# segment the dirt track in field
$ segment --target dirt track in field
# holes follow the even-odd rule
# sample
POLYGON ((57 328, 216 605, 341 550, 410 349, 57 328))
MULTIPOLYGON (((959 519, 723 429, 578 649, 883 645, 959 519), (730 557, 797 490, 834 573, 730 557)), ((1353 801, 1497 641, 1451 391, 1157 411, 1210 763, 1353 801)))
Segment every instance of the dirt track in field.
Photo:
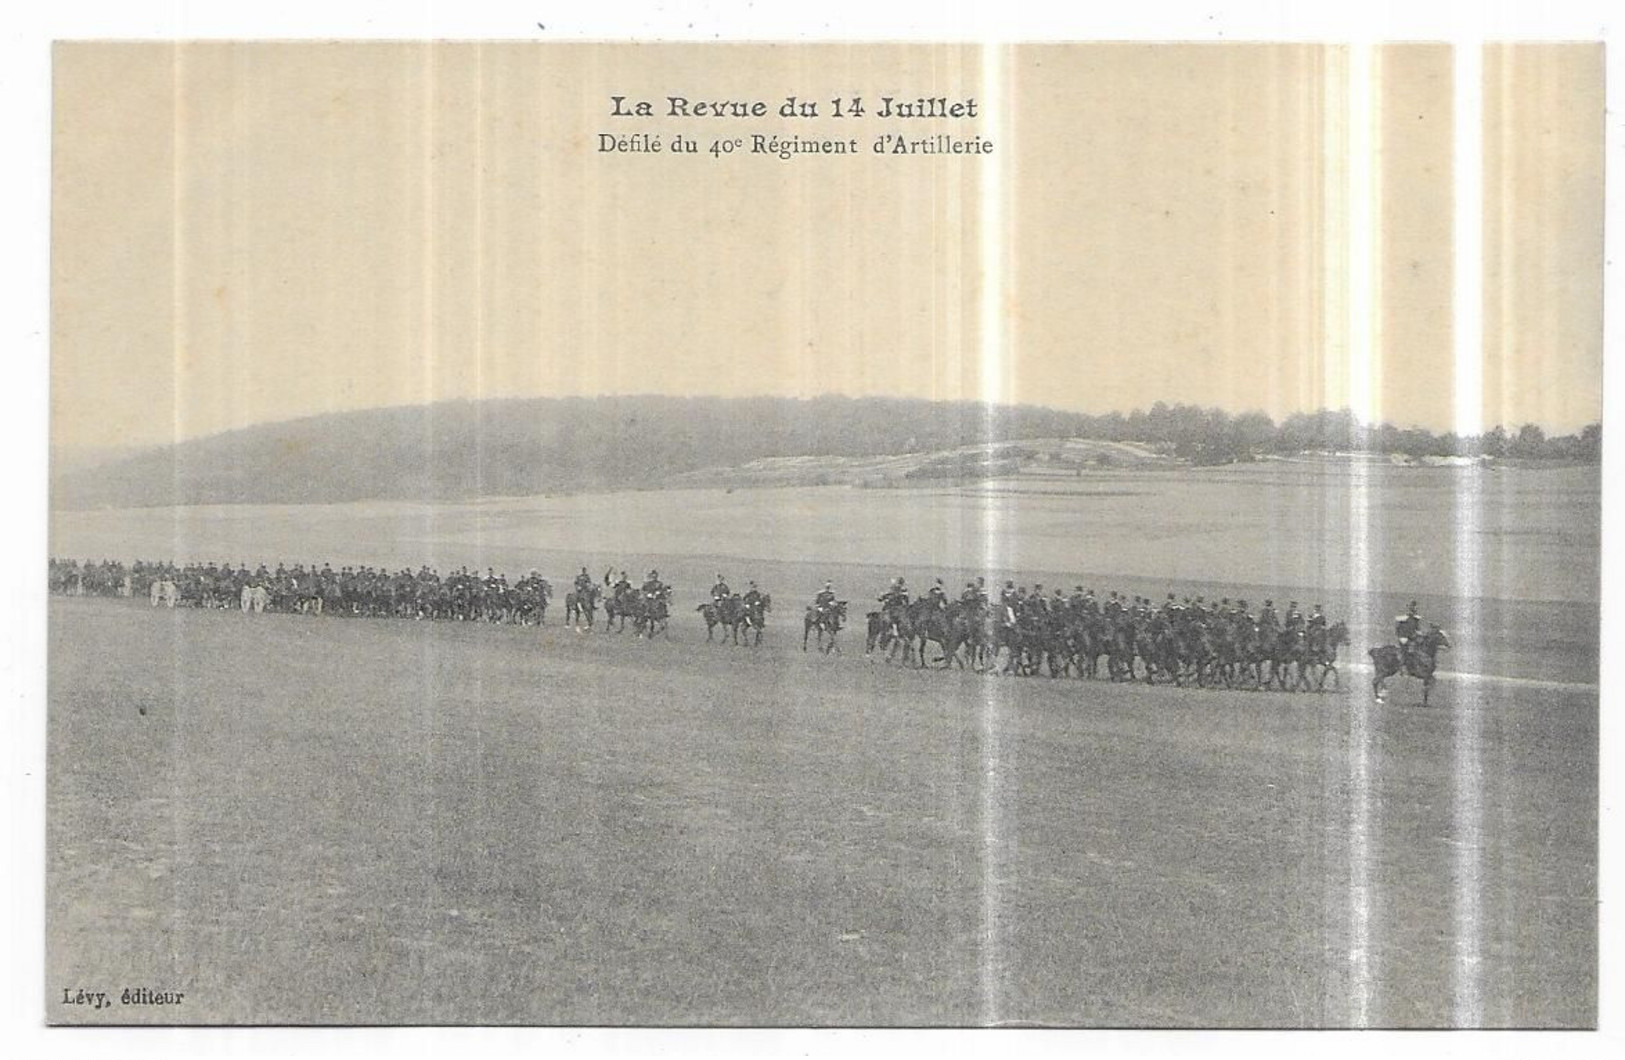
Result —
POLYGON ((858 639, 838 658, 799 651, 799 607, 781 607, 761 652, 705 644, 696 616, 678 613, 670 643, 510 628, 152 610, 127 601, 53 600, 51 613, 47 987, 186 989, 181 1010, 47 1011, 49 1019, 386 1022, 1205 1025, 1441 1025, 1472 1011, 1487 1025, 1586 1025, 1595 1014, 1596 691, 1561 676, 1594 673, 1594 654, 1518 674, 1559 683, 1454 680, 1423 710, 1408 682, 1381 708, 1362 693, 1292 696, 915 672, 863 660, 858 639))

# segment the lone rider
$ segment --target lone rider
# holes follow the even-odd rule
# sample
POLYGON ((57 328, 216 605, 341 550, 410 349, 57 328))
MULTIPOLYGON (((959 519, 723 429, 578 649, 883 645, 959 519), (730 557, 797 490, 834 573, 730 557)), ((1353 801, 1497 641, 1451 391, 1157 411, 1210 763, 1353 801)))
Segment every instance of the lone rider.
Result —
POLYGON ((1423 626, 1423 620, 1419 613, 1417 601, 1412 600, 1409 605, 1406 613, 1396 617, 1395 632, 1402 655, 1408 658, 1414 654, 1423 626))

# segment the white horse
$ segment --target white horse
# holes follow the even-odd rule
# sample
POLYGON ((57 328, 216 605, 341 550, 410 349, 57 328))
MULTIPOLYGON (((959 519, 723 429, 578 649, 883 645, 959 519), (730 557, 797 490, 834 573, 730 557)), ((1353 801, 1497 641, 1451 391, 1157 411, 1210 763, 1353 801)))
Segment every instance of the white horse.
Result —
POLYGON ((269 593, 267 589, 261 586, 243 586, 240 602, 241 610, 244 614, 253 613, 263 613, 269 601, 269 593))
POLYGON ((178 588, 172 580, 155 580, 150 586, 150 603, 152 607, 165 606, 172 609, 176 606, 179 597, 178 588))

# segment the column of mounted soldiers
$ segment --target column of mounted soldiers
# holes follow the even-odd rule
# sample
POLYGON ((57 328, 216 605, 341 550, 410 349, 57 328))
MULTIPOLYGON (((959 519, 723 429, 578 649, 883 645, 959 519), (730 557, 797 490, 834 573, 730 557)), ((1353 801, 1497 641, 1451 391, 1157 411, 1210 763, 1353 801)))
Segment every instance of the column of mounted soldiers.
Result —
MULTIPOLYGON (((1268 599, 1255 615, 1245 599, 1168 596, 1160 606, 1147 597, 1110 591, 1104 600, 1080 584, 1071 591, 1006 581, 994 599, 983 576, 967 582, 957 597, 951 600, 940 577, 921 597, 912 600, 905 579, 898 577, 878 599, 879 609, 869 612, 866 649, 926 665, 925 651, 934 643, 941 652, 935 662, 1020 674, 1099 676, 1103 659, 1106 675, 1114 679, 1168 680, 1177 683, 1306 687, 1336 673, 1337 647, 1348 643, 1346 623, 1331 621, 1318 603, 1306 615, 1294 600, 1282 612, 1268 599)), ((839 627, 845 606, 828 583, 808 611, 812 628, 839 627)))
MULTIPOLYGON (((916 599, 900 576, 879 596, 867 617, 865 651, 925 667, 933 645, 936 664, 1023 675, 1038 674, 1253 687, 1321 687, 1336 674, 1338 648, 1348 643, 1347 623, 1331 620, 1317 603, 1306 612, 1293 600, 1281 610, 1269 599, 1255 612, 1247 600, 1170 594, 1158 605, 1148 597, 1111 591, 1103 599, 1080 584, 1066 590, 1006 581, 994 594, 979 576, 951 598, 940 578, 916 599)), ((49 560, 50 589, 61 594, 148 598, 153 604, 354 617, 389 617, 541 625, 553 595, 551 584, 535 570, 514 581, 488 567, 484 576, 464 566, 444 576, 426 565, 415 570, 365 566, 218 564, 49 560)), ((599 580, 583 566, 566 596, 566 625, 581 631, 593 629, 600 606, 611 629, 633 628, 651 637, 666 630, 673 589, 652 569, 640 585, 611 567, 599 580)), ((707 624, 707 636, 760 645, 773 599, 752 580, 740 593, 719 572, 707 600, 695 607, 707 624)), ((827 581, 805 611, 803 646, 838 652, 835 639, 847 622, 847 603, 827 581)), ((1398 664, 1408 669, 1422 651, 1449 645, 1438 628, 1423 622, 1414 603, 1396 621, 1398 664)))

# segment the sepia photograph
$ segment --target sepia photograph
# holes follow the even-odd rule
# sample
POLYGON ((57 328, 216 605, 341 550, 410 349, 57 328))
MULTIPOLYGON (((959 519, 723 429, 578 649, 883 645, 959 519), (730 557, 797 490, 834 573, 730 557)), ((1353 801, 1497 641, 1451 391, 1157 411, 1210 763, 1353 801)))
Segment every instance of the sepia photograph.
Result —
POLYGON ((1593 1029, 1598 1026, 1605 58, 1601 42, 660 42, 79 39, 51 46, 48 555, 17 558, 47 576, 43 1020, 50 1025, 1593 1029))

